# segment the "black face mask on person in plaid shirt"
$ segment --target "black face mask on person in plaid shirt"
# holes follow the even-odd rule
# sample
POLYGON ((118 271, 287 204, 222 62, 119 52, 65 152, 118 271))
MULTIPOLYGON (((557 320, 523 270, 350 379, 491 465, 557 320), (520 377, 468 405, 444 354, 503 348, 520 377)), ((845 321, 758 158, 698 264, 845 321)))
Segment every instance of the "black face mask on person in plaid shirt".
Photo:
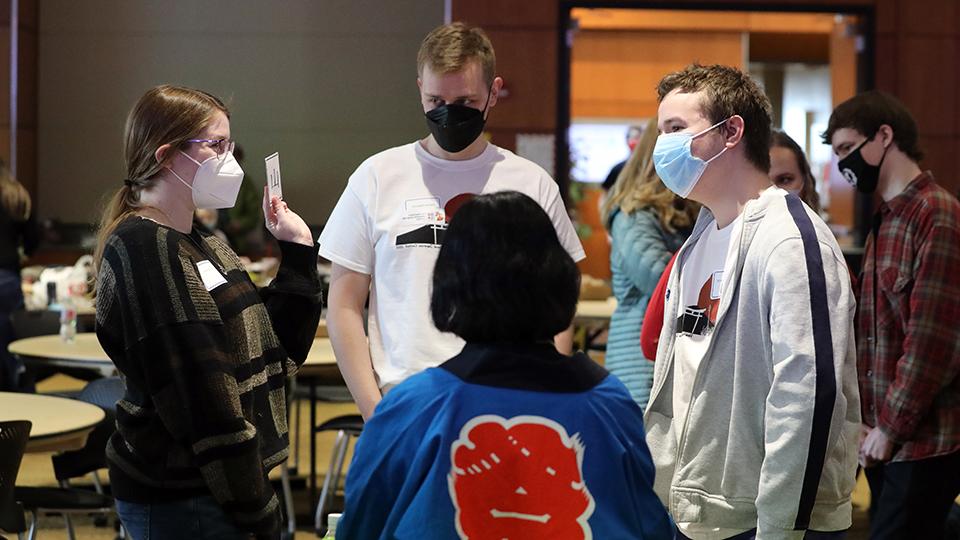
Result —
POLYGON ((873 193, 876 190, 879 178, 880 169, 889 147, 885 148, 879 164, 877 165, 872 165, 866 162, 863 157, 861 151, 864 145, 876 139, 876 133, 874 136, 867 139, 845 157, 838 162, 838 166, 844 177, 848 182, 856 187, 859 192, 869 194, 873 193))

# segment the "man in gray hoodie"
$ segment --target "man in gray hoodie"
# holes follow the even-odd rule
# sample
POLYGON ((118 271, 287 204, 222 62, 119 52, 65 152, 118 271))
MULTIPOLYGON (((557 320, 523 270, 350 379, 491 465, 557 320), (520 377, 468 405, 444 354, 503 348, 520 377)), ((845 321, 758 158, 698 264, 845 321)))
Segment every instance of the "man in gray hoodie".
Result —
POLYGON ((842 253, 827 225, 797 197, 769 184, 770 103, 761 90, 746 74, 732 67, 694 65, 665 77, 659 84, 659 137, 653 156, 658 174, 671 191, 705 205, 691 236, 679 252, 669 280, 651 398, 644 418, 648 442, 656 467, 655 489, 677 523, 681 537, 699 540, 841 538, 851 523, 850 495, 854 487, 860 414, 853 329, 855 302, 842 253))

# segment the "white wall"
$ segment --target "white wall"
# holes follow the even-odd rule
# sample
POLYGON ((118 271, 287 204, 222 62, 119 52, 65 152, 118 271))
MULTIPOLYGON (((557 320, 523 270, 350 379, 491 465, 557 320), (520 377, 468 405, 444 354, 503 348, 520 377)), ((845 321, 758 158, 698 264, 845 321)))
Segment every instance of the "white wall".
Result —
POLYGON ((203 0, 45 0, 39 2, 38 179, 40 217, 72 222, 95 222, 104 197, 119 187, 124 176, 121 139, 126 112, 145 90, 160 83, 182 84, 207 90, 227 100, 232 112, 231 132, 246 149, 245 169, 258 185, 263 183, 263 156, 280 150, 285 198, 310 223, 324 223, 354 168, 371 153, 419 138, 426 130, 416 88, 416 53, 423 36, 444 19, 444 0, 203 0))
POLYGON ((821 143, 820 134, 825 130, 833 109, 832 104, 830 69, 829 65, 787 64, 784 69, 783 112, 782 126, 784 131, 803 148, 805 144, 806 124, 806 113, 813 112, 813 120, 810 126, 812 137, 808 157, 815 175, 820 180, 823 165, 830 162, 832 154, 829 146, 821 143))

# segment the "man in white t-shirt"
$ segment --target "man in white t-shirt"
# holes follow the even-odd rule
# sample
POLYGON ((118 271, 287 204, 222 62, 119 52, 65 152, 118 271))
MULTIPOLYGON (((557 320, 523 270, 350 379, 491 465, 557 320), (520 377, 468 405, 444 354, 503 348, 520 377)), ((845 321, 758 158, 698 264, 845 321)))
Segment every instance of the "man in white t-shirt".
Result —
POLYGON ((644 420, 656 470, 655 489, 678 525, 678 537, 698 540, 840 538, 851 523, 850 496, 855 482, 857 437, 860 417, 852 323, 855 304, 843 255, 827 225, 795 195, 769 185, 770 103, 757 84, 741 71, 732 67, 695 65, 667 76, 659 83, 659 137, 652 156, 659 176, 674 193, 704 204, 692 234, 679 252, 668 282, 652 392, 644 420))
MULTIPOLYGON (((417 55, 418 85, 430 135, 421 140, 381 152, 365 160, 353 174, 319 238, 320 255, 333 262, 328 302, 327 322, 338 365, 364 419, 371 417, 384 392, 411 375, 445 361, 460 352, 464 342, 452 334, 438 332, 429 317, 430 280, 448 222, 463 203, 477 194, 508 190, 520 191, 537 201, 552 219, 560 241, 575 261, 585 255, 564 207, 557 185, 542 168, 488 142, 481 135, 489 111, 495 106, 503 81, 495 75, 495 54, 489 40, 481 29, 455 22, 435 29, 426 36, 417 55), (368 337, 364 332, 362 313, 369 293, 368 337)), ((570 329, 556 338, 559 351, 569 354, 573 338, 570 329)))

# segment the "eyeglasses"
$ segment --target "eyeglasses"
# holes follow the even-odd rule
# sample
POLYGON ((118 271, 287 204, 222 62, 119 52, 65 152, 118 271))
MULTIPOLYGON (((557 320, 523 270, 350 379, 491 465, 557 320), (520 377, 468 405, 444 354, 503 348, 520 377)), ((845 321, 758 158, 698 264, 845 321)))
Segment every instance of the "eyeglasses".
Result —
POLYGON ((223 159, 226 154, 233 151, 236 143, 230 139, 222 138, 220 139, 190 139, 185 142, 190 143, 207 143, 209 147, 216 151, 218 159, 223 159))

